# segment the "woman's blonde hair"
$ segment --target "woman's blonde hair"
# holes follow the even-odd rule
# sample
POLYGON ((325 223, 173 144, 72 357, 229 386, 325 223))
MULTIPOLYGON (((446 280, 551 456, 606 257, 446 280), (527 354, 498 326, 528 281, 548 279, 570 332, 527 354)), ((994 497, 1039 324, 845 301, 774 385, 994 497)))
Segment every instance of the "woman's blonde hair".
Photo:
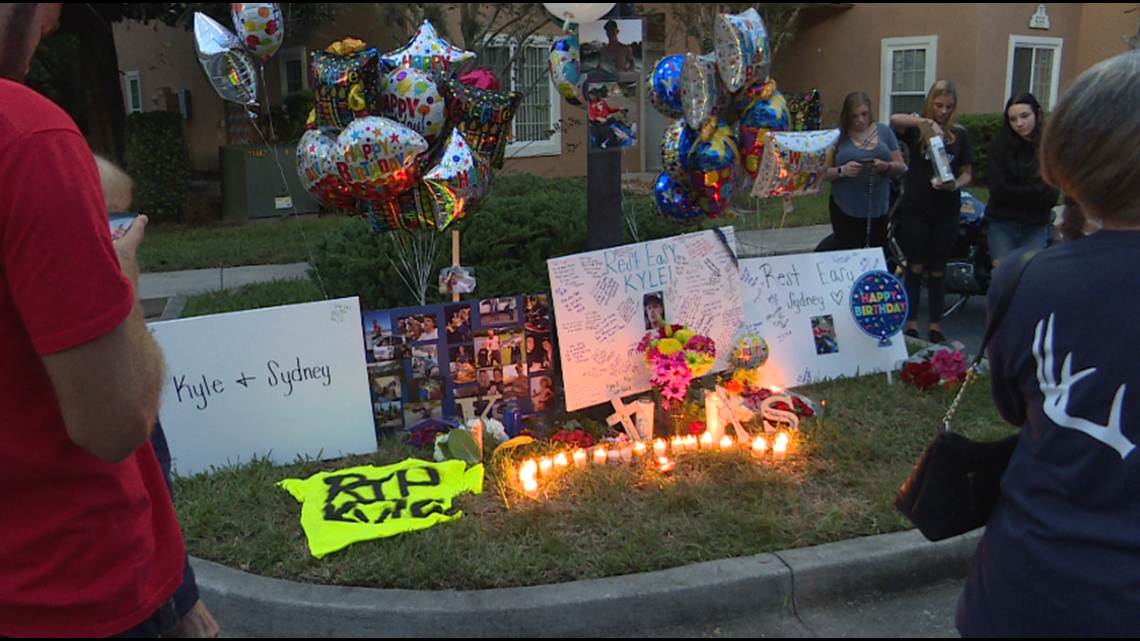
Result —
POLYGON ((1132 51, 1100 63, 1081 75, 1053 110, 1046 125, 1041 145, 1041 166, 1043 179, 1066 193, 1066 218, 1083 219, 1085 212, 1098 219, 1140 223, 1140 143, 1140 87, 1140 52, 1132 51))
POLYGON ((952 97, 955 103, 955 107, 951 112, 950 117, 943 128, 944 130, 944 136, 948 142, 954 142, 953 128, 956 124, 957 105, 959 100, 956 85, 953 81, 945 80, 938 80, 931 88, 928 93, 924 103, 921 116, 932 120, 934 116, 934 109, 933 104, 934 100, 940 97, 947 96, 952 97))
POLYGON ((95 153, 94 157, 104 193, 105 205, 109 213, 124 213, 129 211, 133 200, 133 181, 126 173, 109 160, 95 153))

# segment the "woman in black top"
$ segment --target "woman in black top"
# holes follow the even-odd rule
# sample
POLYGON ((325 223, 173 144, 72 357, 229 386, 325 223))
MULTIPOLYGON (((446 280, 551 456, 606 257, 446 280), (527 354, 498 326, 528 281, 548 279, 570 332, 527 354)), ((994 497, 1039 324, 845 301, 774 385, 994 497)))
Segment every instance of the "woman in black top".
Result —
POLYGON ((993 141, 988 158, 988 182, 990 197, 985 212, 987 222, 990 255, 995 266, 1017 249, 1031 247, 1043 248, 1047 242, 1052 208, 1057 204, 1061 192, 1043 181, 1041 174, 1038 151, 1044 126, 1043 111, 1035 97, 1028 92, 1012 98, 1007 102, 1005 123, 993 141))
POLYGON ((945 271, 957 233, 960 204, 960 189, 972 181, 973 148, 966 130, 955 122, 957 92, 954 82, 940 80, 933 85, 927 95, 921 115, 893 114, 890 120, 891 126, 899 135, 899 141, 908 148, 910 156, 896 237, 908 262, 905 283, 910 303, 905 335, 918 337, 917 315, 919 306, 923 271, 928 272, 929 310, 929 339, 937 344, 946 340, 940 329, 945 300, 945 271), (944 182, 938 178, 930 155, 931 143, 921 134, 921 129, 931 130, 943 140, 954 179, 944 182))

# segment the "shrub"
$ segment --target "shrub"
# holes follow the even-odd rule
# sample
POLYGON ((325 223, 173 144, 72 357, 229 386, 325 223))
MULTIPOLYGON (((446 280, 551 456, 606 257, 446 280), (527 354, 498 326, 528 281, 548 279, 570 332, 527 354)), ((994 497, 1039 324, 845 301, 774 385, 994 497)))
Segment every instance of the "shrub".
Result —
MULTIPOLYGON (((474 267, 478 286, 474 295, 481 298, 543 292, 550 290, 546 259, 587 251, 585 179, 551 179, 528 174, 512 174, 495 178, 490 196, 479 213, 461 223, 461 264, 474 267)), ((363 309, 384 309, 418 304, 391 263, 395 250, 393 233, 377 236, 370 233, 368 223, 362 220, 332 233, 314 247, 315 265, 331 297, 359 295, 363 309)), ((685 233, 688 229, 656 216, 649 199, 626 201, 637 217, 639 237, 642 241, 685 233)), ((433 269, 433 280, 427 296, 428 303, 443 302, 447 297, 438 293, 437 278, 439 269, 451 264, 450 235, 445 232, 433 269)), ((625 230, 626 242, 632 242, 628 223, 625 230)))
POLYGON ((139 212, 147 214, 153 222, 182 221, 189 198, 190 160, 188 145, 184 135, 184 124, 181 115, 175 112, 156 111, 132 114, 126 120, 124 162, 126 171, 135 182, 135 205, 139 212))
POLYGON ((960 116, 957 121, 967 130, 975 152, 975 161, 973 165, 973 176, 972 185, 987 186, 988 154, 993 141, 1003 125, 1004 113, 989 113, 987 114, 969 114, 960 116))

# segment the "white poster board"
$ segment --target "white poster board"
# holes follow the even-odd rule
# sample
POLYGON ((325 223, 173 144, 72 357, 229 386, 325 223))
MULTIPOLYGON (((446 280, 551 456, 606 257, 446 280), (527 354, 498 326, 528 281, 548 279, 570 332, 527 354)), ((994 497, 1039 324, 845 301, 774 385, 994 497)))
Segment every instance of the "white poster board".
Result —
POLYGON ((650 373, 636 347, 653 323, 651 310, 663 308, 666 322, 685 325, 714 340, 718 352, 713 372, 728 368, 732 342, 744 317, 741 303, 740 273, 735 260, 735 236, 732 227, 722 228, 723 239, 712 230, 548 260, 567 407, 570 411, 611 401, 616 396, 649 391, 650 373))
POLYGON ((170 446, 176 473, 186 476, 268 455, 274 463, 293 463, 298 456, 328 458, 376 451, 376 441, 360 326, 359 300, 351 298, 154 323, 150 329, 165 353, 168 369, 159 415, 170 446))
POLYGON ((866 272, 886 269, 882 249, 856 250, 779 256, 740 260, 746 331, 755 333, 765 339, 770 351, 768 363, 759 369, 760 385, 788 388, 834 378, 891 370, 897 361, 907 358, 907 350, 901 333, 892 338, 890 347, 880 347, 878 339, 862 331, 854 320, 849 301, 853 283, 866 272))

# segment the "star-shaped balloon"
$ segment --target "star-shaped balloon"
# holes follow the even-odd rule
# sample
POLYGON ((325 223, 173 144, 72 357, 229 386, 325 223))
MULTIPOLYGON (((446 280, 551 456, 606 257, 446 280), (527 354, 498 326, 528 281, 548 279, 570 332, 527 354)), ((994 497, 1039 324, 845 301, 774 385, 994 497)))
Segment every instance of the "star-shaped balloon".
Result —
POLYGON ((453 46, 440 38, 432 24, 425 20, 407 46, 384 55, 382 59, 395 67, 409 67, 426 72, 441 72, 448 75, 475 57, 475 53, 453 46))

